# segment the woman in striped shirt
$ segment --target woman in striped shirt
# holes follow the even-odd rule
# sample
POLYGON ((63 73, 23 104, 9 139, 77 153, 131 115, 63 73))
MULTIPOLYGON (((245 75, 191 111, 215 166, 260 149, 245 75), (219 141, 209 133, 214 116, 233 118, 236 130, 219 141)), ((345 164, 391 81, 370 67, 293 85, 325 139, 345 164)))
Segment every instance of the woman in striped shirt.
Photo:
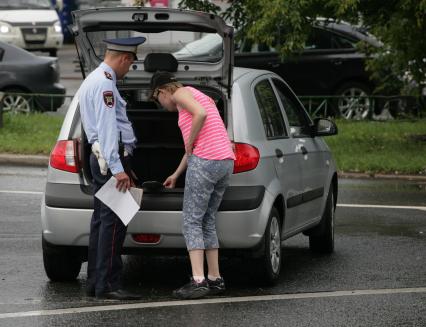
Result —
POLYGON ((156 72, 151 79, 152 98, 159 103, 168 111, 178 111, 178 125, 181 130, 185 146, 185 153, 179 165, 174 173, 165 180, 164 186, 168 188, 174 188, 177 180, 184 170, 187 169, 186 175, 183 206, 183 233, 190 258, 193 275, 189 283, 174 291, 174 296, 184 299, 202 297, 209 293, 216 294, 225 291, 224 281, 219 272, 218 253, 219 244, 216 232, 215 219, 217 211, 233 170, 235 156, 225 127, 214 101, 205 94, 192 87, 184 87, 170 72, 156 72), (208 270, 208 276, 206 281, 204 273, 204 254, 207 258, 208 270))

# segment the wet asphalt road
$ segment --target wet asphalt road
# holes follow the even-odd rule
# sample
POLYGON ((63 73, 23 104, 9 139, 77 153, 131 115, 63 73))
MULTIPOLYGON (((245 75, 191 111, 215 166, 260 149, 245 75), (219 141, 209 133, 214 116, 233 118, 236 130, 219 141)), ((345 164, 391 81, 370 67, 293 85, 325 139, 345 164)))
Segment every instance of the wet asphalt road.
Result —
POLYGON ((185 257, 156 258, 125 257, 124 281, 127 289, 144 294, 143 300, 137 302, 95 301, 84 295, 85 265, 75 283, 51 283, 44 274, 41 250, 40 204, 46 170, 39 168, 20 168, 0 167, 0 326, 248 326, 426 326, 426 211, 413 208, 396 208, 387 206, 426 207, 426 183, 386 181, 340 180, 336 228, 336 252, 330 256, 312 255, 308 248, 308 239, 301 234, 285 242, 283 267, 279 283, 273 287, 263 286, 249 261, 239 258, 222 258, 221 268, 229 289, 223 296, 210 298, 204 301, 175 301, 171 296, 172 290, 185 282, 189 273, 189 263, 185 257), (382 205, 386 207, 371 207, 367 205, 382 205), (357 203, 362 207, 349 207, 357 203))

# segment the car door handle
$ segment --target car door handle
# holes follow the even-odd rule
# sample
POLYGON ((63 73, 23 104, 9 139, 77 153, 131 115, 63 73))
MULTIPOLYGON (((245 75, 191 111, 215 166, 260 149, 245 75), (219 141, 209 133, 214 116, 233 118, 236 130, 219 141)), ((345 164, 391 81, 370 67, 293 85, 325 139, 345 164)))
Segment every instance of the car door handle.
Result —
POLYGON ((333 60, 332 63, 337 66, 341 65, 343 63, 342 60, 338 59, 337 60, 333 60))
POLYGON ((282 158, 284 156, 283 152, 279 149, 275 149, 276 157, 278 158, 282 158))
POLYGON ((303 155, 306 155, 308 152, 308 150, 303 146, 300 147, 300 148, 303 155))

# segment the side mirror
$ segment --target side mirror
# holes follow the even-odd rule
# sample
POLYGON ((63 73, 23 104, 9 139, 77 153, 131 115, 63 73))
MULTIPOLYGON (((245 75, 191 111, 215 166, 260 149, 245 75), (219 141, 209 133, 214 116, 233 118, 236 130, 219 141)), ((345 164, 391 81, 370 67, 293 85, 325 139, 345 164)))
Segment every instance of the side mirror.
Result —
POLYGON ((332 121, 328 119, 320 118, 316 118, 314 121, 314 135, 317 136, 328 136, 337 135, 338 133, 338 129, 335 123, 332 121))

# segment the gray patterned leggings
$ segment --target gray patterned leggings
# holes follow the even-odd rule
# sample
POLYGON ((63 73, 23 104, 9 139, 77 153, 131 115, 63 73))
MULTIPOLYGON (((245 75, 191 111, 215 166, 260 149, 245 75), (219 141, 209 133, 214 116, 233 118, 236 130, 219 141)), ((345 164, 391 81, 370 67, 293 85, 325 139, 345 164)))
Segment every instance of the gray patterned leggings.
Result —
POLYGON ((233 160, 208 160, 192 155, 188 157, 188 163, 185 184, 183 208, 183 226, 182 230, 185 238, 186 244, 188 250, 201 249, 215 249, 219 248, 218 238, 216 232, 216 214, 233 170, 234 163, 233 160))

